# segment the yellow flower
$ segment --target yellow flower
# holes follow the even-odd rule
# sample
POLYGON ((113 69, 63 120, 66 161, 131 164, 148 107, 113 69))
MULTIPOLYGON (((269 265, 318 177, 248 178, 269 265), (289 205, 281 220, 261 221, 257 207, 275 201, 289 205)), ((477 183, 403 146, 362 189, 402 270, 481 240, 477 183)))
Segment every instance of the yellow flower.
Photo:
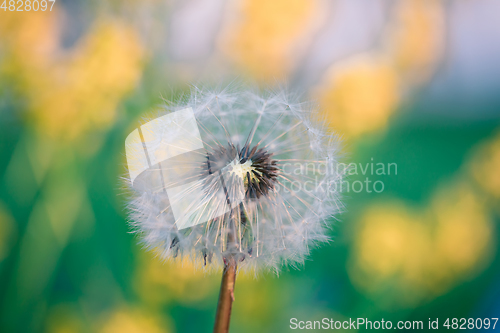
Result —
POLYGON ((288 73, 296 59, 297 43, 303 38, 308 35, 316 22, 319 14, 319 4, 317 0, 244 0, 238 15, 239 22, 228 26, 225 38, 223 38, 223 50, 250 75, 262 80, 271 80, 284 75, 288 73))
POLYGON ((71 57, 66 63, 56 64, 47 70, 47 82, 41 82, 34 85, 31 95, 31 102, 32 114, 38 130, 49 137, 65 139, 74 139, 85 133, 103 129, 110 125, 115 118, 118 104, 125 94, 130 91, 140 78, 143 53, 138 37, 131 28, 116 22, 98 23, 78 46, 71 57))
POLYGON ((28 69, 46 65, 51 59, 58 48, 59 38, 59 28, 57 22, 58 14, 57 10, 53 12, 35 12, 31 11, 27 12, 10 12, 2 16, 2 20, 0 20, 0 50, 3 51, 3 59, 0 57, 2 71, 11 74, 20 74, 27 79, 35 73, 29 73, 28 69), (23 73, 16 73, 15 70, 24 70, 23 73))
POLYGON ((428 79, 433 69, 443 52, 445 24, 444 19, 445 14, 443 4, 440 0, 409 0, 397 2, 394 15, 396 20, 389 26, 389 35, 388 39, 389 47, 389 52, 394 59, 395 65, 403 75, 410 75, 418 81, 428 79))
POLYGON ((490 251, 493 243, 493 227, 488 213, 485 208, 484 200, 472 190, 472 188, 465 184, 459 184, 451 188, 444 189, 434 197, 432 204, 432 209, 437 220, 437 224, 435 232, 436 249, 437 253, 448 266, 452 272, 461 273, 465 273, 475 268, 490 251))
POLYGON ((170 332, 165 323, 157 316, 142 311, 138 309, 130 309, 125 307, 121 309, 118 309, 107 317, 98 331, 100 333, 165 333, 170 332))
POLYGON ((333 128, 348 136, 356 136, 366 133, 381 130, 387 126, 388 120, 395 110, 400 99, 398 87, 399 82, 397 74, 385 58, 367 55, 361 55, 336 64, 327 73, 322 85, 313 92, 318 97, 322 111, 333 128))
POLYGON ((138 269, 135 284, 136 289, 139 294, 144 300, 153 305, 160 305, 173 300, 184 303, 190 303, 197 302, 208 296, 213 290, 217 291, 217 286, 219 282, 219 277, 209 275, 202 271, 196 269, 195 264, 187 258, 182 260, 172 261, 164 261, 149 254, 144 254, 138 269))
POLYGON ((474 179, 487 194, 488 194, 496 201, 500 200, 500 173, 497 171, 500 170, 500 131, 493 139, 486 142, 479 147, 474 154, 474 156, 470 164, 470 171, 474 179))
POLYGON ((478 274, 491 257, 494 242, 492 222, 481 198, 468 183, 459 180, 438 190, 427 207, 420 212, 410 208, 404 202, 387 202, 368 208, 361 218, 360 229, 355 242, 353 255, 350 265, 350 275, 354 284, 371 295, 379 295, 385 286, 390 285, 393 291, 397 290, 391 301, 413 306, 443 293, 469 276, 478 274))
POLYGON ((144 53, 138 36, 131 26, 109 19, 97 22, 88 34, 83 37, 69 53, 60 47, 60 29, 56 22, 61 15, 57 12, 42 12, 10 13, 0 24, 1 49, 5 51, 0 63, 0 78, 8 80, 18 94, 27 99, 28 118, 42 135, 64 142, 74 140, 89 132, 97 132, 109 126, 115 118, 117 106, 121 100, 134 86, 140 78, 144 53))

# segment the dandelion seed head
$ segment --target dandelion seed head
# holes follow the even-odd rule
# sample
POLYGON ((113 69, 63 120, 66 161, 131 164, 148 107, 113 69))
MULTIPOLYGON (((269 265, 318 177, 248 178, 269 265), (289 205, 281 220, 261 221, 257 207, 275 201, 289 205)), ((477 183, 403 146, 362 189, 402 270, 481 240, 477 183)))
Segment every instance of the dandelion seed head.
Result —
POLYGON ((277 272, 285 265, 302 264, 314 246, 329 240, 328 229, 342 207, 337 187, 343 176, 336 168, 339 151, 339 139, 319 120, 314 105, 297 101, 284 91, 257 92, 240 86, 216 90, 194 87, 189 95, 175 102, 167 103, 158 116, 149 120, 128 136, 126 146, 129 173, 126 177, 131 196, 128 206, 130 223, 146 248, 157 250, 163 258, 189 258, 207 268, 220 268, 228 258, 238 259, 238 269, 256 271, 273 270, 277 272))

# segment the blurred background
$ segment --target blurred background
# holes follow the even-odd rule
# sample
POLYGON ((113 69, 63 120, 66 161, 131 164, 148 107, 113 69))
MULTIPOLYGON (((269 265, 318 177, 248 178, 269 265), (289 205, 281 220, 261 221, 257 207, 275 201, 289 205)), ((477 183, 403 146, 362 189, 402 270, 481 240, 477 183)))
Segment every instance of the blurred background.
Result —
POLYGON ((283 81, 318 102, 332 129, 342 135, 346 163, 397 163, 397 174, 352 174, 349 181, 380 181, 385 185, 382 192, 366 191, 344 193, 346 212, 335 222, 331 234, 335 242, 313 251, 311 258, 300 270, 286 269, 278 276, 266 273, 258 279, 243 274, 238 277, 230 332, 289 332, 289 319, 309 320, 357 318, 400 320, 499 317, 500 311, 500 94, 500 3, 496 0, 235 0, 193 0, 97 1, 57 0, 51 12, 0 12, 0 332, 100 333, 173 332, 211 332, 220 284, 220 274, 206 274, 187 263, 163 263, 141 248, 127 226, 119 176, 125 174, 124 139, 141 118, 166 100, 187 91, 193 82, 228 82, 236 77, 264 86, 283 81))

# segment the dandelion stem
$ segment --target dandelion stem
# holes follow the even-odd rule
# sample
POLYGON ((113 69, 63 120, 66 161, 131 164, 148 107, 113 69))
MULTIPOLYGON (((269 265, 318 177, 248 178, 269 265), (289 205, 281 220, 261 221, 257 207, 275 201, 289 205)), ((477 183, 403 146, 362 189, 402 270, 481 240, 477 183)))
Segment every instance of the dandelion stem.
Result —
POLYGON ((236 260, 232 258, 225 261, 224 271, 223 272, 219 297, 215 322, 214 329, 213 333, 227 333, 229 330, 230 318, 231 314, 232 304, 234 300, 234 291, 236 276, 236 260))

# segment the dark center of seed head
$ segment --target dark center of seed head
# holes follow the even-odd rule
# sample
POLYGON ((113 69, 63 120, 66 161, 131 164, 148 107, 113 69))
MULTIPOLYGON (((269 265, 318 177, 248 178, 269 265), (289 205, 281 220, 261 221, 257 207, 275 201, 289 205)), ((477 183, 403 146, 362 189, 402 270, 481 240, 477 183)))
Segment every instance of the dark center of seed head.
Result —
POLYGON ((247 145, 240 150, 230 143, 226 147, 220 146, 213 151, 207 153, 206 160, 206 173, 209 175, 216 174, 224 169, 235 177, 239 177, 243 180, 245 187, 245 197, 248 199, 259 198, 267 195, 273 191, 279 171, 276 160, 272 159, 272 154, 263 148, 259 148, 255 145, 252 149, 247 145))

